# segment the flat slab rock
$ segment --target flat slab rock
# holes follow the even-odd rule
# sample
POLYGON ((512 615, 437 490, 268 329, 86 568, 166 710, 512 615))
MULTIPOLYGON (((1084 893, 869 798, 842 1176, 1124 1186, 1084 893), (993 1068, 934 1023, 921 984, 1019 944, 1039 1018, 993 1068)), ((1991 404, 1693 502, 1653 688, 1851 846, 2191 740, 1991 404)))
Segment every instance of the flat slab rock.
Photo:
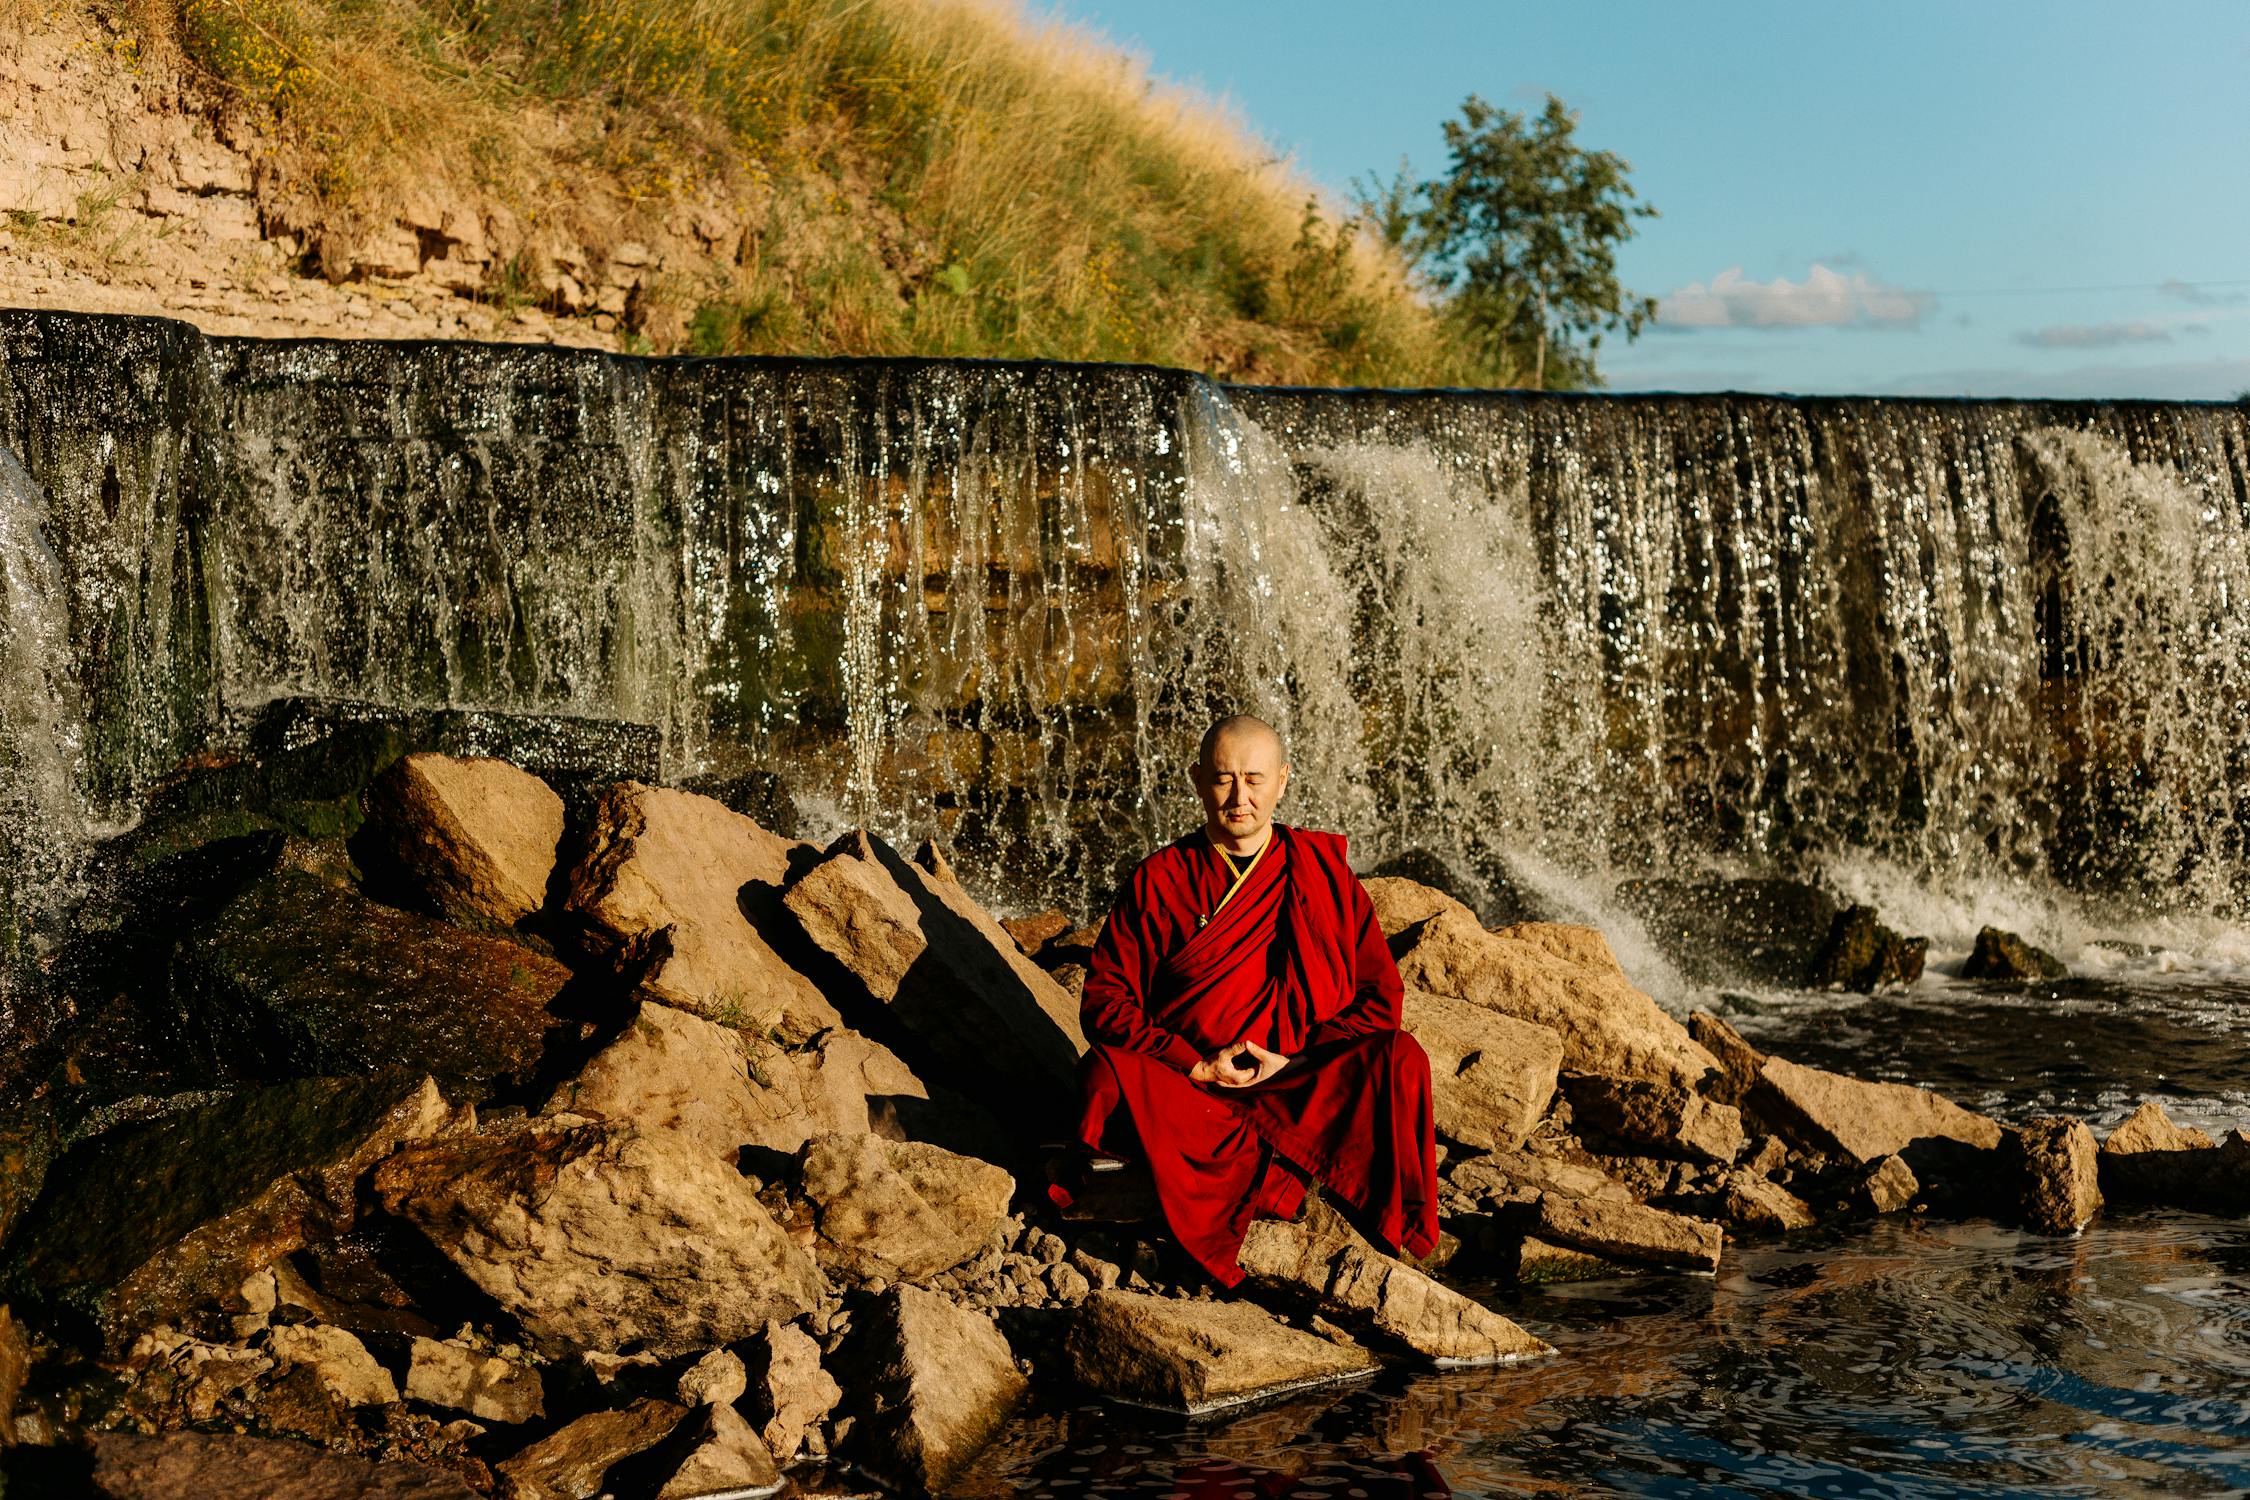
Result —
POLYGON ((285 869, 249 887, 180 947, 174 977, 176 1003, 195 1042, 221 1068, 256 1077, 343 1075, 404 1066, 477 1094, 496 1081, 528 1079, 537 1067, 549 1032, 563 1023, 547 1008, 571 974, 554 960, 506 939, 476 935, 434 918, 398 910, 309 875, 285 869))
POLYGON ((1287 1326, 1263 1309, 1247 1301, 1201 1302, 1112 1290, 1093 1293, 1078 1309, 1065 1344, 1074 1379, 1110 1399, 1192 1415, 1373 1372, 1379 1363, 1357 1343, 1339 1342, 1287 1326))
POLYGON ((89 1316, 113 1348, 129 1342, 134 1334, 230 1292, 283 1254, 346 1232, 357 1219, 357 1179, 399 1144, 430 1136, 449 1114, 434 1082, 425 1076, 390 1073, 362 1079, 317 1078, 250 1090, 143 1126, 109 1131, 66 1154, 12 1245, 11 1279, 39 1299, 89 1316))
POLYGON ((1710 1272, 1717 1269, 1724 1241, 1724 1231, 1717 1225, 1634 1203, 1587 1199, 1564 1199, 1551 1194, 1542 1197, 1537 1207, 1533 1236, 1548 1243, 1577 1249, 1610 1261, 1710 1272))
POLYGON ((825 1282, 810 1258, 775 1222, 744 1177, 683 1138, 592 1124, 490 1137, 451 1138, 410 1147, 384 1163, 374 1178, 375 1193, 388 1211, 412 1224, 476 1284, 517 1317, 526 1332, 547 1351, 586 1350, 615 1353, 633 1345, 665 1357, 724 1345, 756 1333, 772 1318, 793 1318, 819 1302, 825 1282))
POLYGON ((1668 1156, 1732 1164, 1747 1142, 1738 1108, 1712 1101, 1678 1084, 1573 1072, 1562 1077, 1562 1087, 1571 1104, 1573 1125, 1581 1135, 1600 1135, 1626 1147, 1644 1148, 1668 1156))
POLYGON ((514 1500, 587 1500, 603 1491, 603 1476, 619 1464, 656 1446, 672 1434, 689 1412, 686 1407, 656 1399, 644 1399, 623 1410, 592 1412, 569 1423, 496 1466, 514 1500))
POLYGON ((1255 1285, 1306 1300, 1360 1338, 1447 1366, 1496 1364, 1553 1353, 1552 1348, 1508 1319, 1372 1246, 1323 1205, 1316 1205, 1300 1223, 1262 1220, 1251 1225, 1237 1259, 1255 1285))
POLYGON ((375 1461, 327 1452, 299 1441, 184 1431, 152 1436, 123 1432, 105 1432, 94 1439, 94 1484, 112 1500, 353 1500, 476 1500, 476 1492, 455 1476, 404 1461, 375 1461))
POLYGON ((1864 1165, 1903 1152, 1916 1141, 1941 1138, 1988 1151, 2001 1145, 2002 1127, 1989 1117, 1967 1109, 1935 1093, 1909 1085, 1862 1080, 1771 1057, 1760 1071, 1760 1088, 1753 1094, 1752 1109, 1783 1115, 1783 1123, 1812 1138, 1819 1147, 1864 1165))

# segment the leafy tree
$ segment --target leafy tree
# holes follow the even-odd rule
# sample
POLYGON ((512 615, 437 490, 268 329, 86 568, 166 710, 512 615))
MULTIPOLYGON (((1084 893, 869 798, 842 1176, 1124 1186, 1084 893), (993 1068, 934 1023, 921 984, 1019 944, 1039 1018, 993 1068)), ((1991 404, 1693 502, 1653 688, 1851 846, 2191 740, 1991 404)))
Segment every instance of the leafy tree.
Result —
POLYGON ((1596 383, 1595 358, 1605 333, 1619 331, 1635 339, 1655 313, 1656 303, 1622 288, 1615 269, 1615 247, 1635 233, 1634 221, 1657 213, 1632 190, 1628 163, 1612 152, 1586 150, 1575 141, 1577 115, 1551 94, 1537 118, 1499 109, 1473 94, 1443 127, 1450 160, 1444 176, 1412 184, 1403 163, 1396 178, 1359 187, 1361 211, 1374 230, 1416 264, 1445 295, 1447 311, 1502 383, 1514 383, 1528 370, 1534 388, 1596 383))

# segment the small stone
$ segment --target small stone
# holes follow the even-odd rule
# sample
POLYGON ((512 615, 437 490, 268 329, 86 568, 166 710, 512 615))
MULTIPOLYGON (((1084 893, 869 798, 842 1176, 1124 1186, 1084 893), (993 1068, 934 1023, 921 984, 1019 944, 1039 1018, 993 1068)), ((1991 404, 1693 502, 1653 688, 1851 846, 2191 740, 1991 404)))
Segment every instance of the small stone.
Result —
POLYGON ((710 1404, 731 1405, 744 1395, 748 1386, 748 1376, 744 1361, 724 1348, 705 1355, 681 1377, 677 1387, 678 1397, 682 1403, 691 1407, 710 1404))
POLYGON ((1076 1269, 1066 1264, 1057 1264, 1049 1267, 1046 1273, 1047 1284, 1058 1299, 1073 1304, 1083 1301, 1092 1289, 1087 1279, 1076 1269))
POLYGON ((1879 1215, 1896 1212, 1909 1206, 1920 1189, 1919 1181, 1905 1161, 1896 1154, 1882 1158, 1869 1168, 1859 1182, 1856 1195, 1861 1204, 1879 1215))
POLYGON ((400 1399, 394 1380, 356 1337, 344 1329, 314 1325, 273 1328, 268 1335, 267 1350, 284 1365, 308 1368, 331 1398, 343 1406, 389 1404, 400 1399))
POLYGON ((545 1413, 543 1384, 539 1371, 524 1364, 486 1354, 462 1343, 416 1338, 411 1345, 406 1390, 407 1398, 497 1422, 514 1424, 532 1421, 545 1413))
POLYGON ((2075 1234, 2093 1219, 2103 1206, 2098 1179, 2098 1147, 2085 1122, 2067 1117, 2046 1117, 2028 1121, 2011 1132, 2012 1157, 2019 1166, 2023 1216, 2027 1225, 2047 1234, 2075 1234))

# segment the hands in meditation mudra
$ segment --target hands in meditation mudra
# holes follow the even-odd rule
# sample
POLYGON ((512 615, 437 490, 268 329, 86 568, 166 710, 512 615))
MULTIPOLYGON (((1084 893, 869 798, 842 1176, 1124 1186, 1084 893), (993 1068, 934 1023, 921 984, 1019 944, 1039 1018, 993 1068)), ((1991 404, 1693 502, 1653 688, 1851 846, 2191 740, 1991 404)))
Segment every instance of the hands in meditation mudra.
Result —
POLYGON ((1148 856, 1124 882, 1094 948, 1081 1006, 1089 1047, 1077 1141, 1089 1154, 1146 1160, 1167 1223, 1184 1248, 1226 1287, 1243 1279, 1236 1255, 1254 1217, 1295 1218, 1314 1182, 1329 1190, 1364 1232, 1387 1249, 1425 1256, 1437 1241, 1435 1158, 1427 1055, 1400 1027, 1403 987, 1366 892, 1348 865, 1343 837, 1273 823, 1290 772, 1277 734, 1261 720, 1237 715, 1208 730, 1190 775, 1205 812, 1204 827, 1148 856))

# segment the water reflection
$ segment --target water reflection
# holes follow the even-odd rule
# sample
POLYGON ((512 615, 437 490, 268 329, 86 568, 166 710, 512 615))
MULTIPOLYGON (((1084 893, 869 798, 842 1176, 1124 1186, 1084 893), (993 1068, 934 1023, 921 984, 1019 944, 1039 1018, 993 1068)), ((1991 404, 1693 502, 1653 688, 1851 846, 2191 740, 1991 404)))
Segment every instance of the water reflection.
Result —
POLYGON ((1097 1494, 1232 1500, 1280 1495, 1325 1500, 1555 1492, 1649 1495, 2176 1495, 2250 1492, 2250 1224, 2169 1214, 2107 1220, 2075 1240, 2029 1237, 1988 1224, 1894 1223, 1731 1252, 1719 1276, 1585 1284, 1531 1294, 1507 1310, 1563 1351, 1559 1359, 1504 1370, 1387 1375, 1218 1421, 1191 1423, 1090 1406, 1044 1411, 1022 1422, 959 1488, 963 1494, 1065 1499, 1097 1494))

